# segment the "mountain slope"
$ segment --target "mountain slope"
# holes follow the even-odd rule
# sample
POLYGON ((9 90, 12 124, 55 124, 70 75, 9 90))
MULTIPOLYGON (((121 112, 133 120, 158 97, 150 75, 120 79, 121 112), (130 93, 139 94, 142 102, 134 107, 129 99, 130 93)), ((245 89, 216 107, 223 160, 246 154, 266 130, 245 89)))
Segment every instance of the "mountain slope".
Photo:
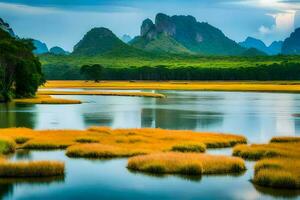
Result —
POLYGON ((152 52, 162 53, 179 54, 192 54, 192 52, 179 43, 174 39, 173 38, 168 36, 163 33, 162 33, 158 35, 157 34, 156 38, 149 40, 146 38, 139 36, 133 39, 129 44, 137 48, 152 52))
POLYGON ((57 46, 55 46, 53 47, 48 51, 51 53, 55 55, 67 55, 70 53, 66 51, 62 48, 57 46))
MULTIPOLYGON (((196 53, 200 54, 213 55, 238 55, 242 53, 245 49, 232 40, 228 38, 218 29, 212 26, 207 23, 203 23, 197 22, 195 18, 191 16, 173 16, 171 17, 161 13, 156 15, 155 24, 149 19, 145 19, 141 27, 141 34, 138 40, 144 40, 145 45, 147 48, 147 42, 150 43, 158 39, 161 34, 165 36, 173 39, 178 43, 174 43, 174 49, 185 47, 185 54, 187 50, 196 53)), ((142 42, 136 40, 130 44, 138 48, 142 48, 138 44, 142 42)), ((166 52, 170 51, 170 46, 168 46, 166 52)))
POLYGON ((47 53, 49 52, 48 48, 46 44, 38 40, 32 39, 33 44, 36 49, 32 52, 35 54, 42 54, 47 53))
POLYGON ((282 46, 282 53, 288 55, 300 55, 300 28, 298 28, 285 40, 282 46))
POLYGON ((15 35, 12 29, 8 23, 4 22, 4 21, 1 17, 0 20, 0 29, 4 30, 4 31, 9 33, 10 35, 14 37, 15 35))
POLYGON ((98 55, 108 53, 117 50, 126 49, 130 48, 130 47, 120 40, 117 36, 112 33, 109 29, 101 27, 102 28, 94 28, 87 32, 81 41, 74 46, 74 49, 73 54, 80 55, 98 55))

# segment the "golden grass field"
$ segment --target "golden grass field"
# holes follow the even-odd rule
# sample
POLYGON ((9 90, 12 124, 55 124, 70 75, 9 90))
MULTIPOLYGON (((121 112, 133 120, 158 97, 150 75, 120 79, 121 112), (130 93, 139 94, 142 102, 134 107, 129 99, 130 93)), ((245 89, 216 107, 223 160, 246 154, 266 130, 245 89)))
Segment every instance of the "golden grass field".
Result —
POLYGON ((194 145, 201 146, 202 150, 200 151, 205 151, 205 147, 210 148, 214 148, 231 147, 237 144, 242 144, 247 142, 246 138, 242 136, 229 134, 197 132, 184 130, 170 130, 146 128, 136 129, 111 129, 107 127, 92 127, 86 130, 35 130, 24 128, 16 128, 0 129, 0 140, 12 140, 20 144, 15 144, 17 148, 32 149, 64 149, 71 146, 68 150, 82 147, 84 142, 97 143, 102 145, 96 145, 94 144, 92 149, 96 152, 98 152, 109 147, 113 150, 115 148, 117 152, 132 152, 130 151, 140 152, 140 154, 169 151, 174 150, 174 146, 194 145))
POLYGON ((165 95, 156 93, 146 92, 118 92, 100 91, 40 91, 36 94, 41 95, 88 95, 107 96, 123 96, 140 97, 144 97, 161 98, 165 98, 165 95))
MULTIPOLYGON (((44 150, 55 149, 66 149, 66 155, 72 157, 99 158, 128 157, 153 153, 159 153, 177 150, 187 152, 191 151, 202 152, 207 148, 231 147, 237 144, 242 144, 247 142, 245 137, 236 135, 216 133, 204 133, 182 130, 169 130, 145 128, 139 129, 111 129, 107 127, 92 127, 86 130, 34 130, 26 128, 16 128, 0 129, 0 150, 2 155, 12 153, 17 149, 40 149, 44 150)), ((10 162, 2 158, 0 159, 0 177, 38 177, 58 175, 63 174, 64 166, 62 163, 45 161, 38 162, 10 162)))
POLYGON ((65 99, 59 98, 54 98, 49 95, 38 95, 34 98, 18 99, 14 99, 15 104, 16 103, 29 104, 81 104, 82 102, 78 100, 65 99))
POLYGON ((160 90, 188 90, 211 91, 246 91, 269 92, 291 92, 296 93, 300 92, 300 82, 287 81, 267 82, 259 82, 241 81, 237 82, 223 81, 189 81, 191 82, 185 81, 166 81, 162 82, 154 81, 102 81, 97 83, 90 81, 89 82, 83 81, 49 81, 41 88, 77 88, 110 89, 125 89, 123 90, 139 89, 144 90, 142 89, 153 90, 151 89, 160 90))
POLYGON ((233 150, 233 155, 241 157, 245 159, 259 160, 255 166, 255 173, 253 178, 253 182, 261 186, 264 186, 278 188, 300 189, 300 146, 299 137, 278 137, 272 139, 269 144, 237 145, 233 150))
POLYGON ((159 174, 173 174, 194 175, 211 174, 238 173, 246 170, 245 164, 243 160, 239 158, 235 157, 223 156, 211 155, 199 153, 180 153, 168 152, 166 153, 158 153, 154 154, 144 155, 133 157, 129 159, 127 167, 132 170, 137 171, 159 174))

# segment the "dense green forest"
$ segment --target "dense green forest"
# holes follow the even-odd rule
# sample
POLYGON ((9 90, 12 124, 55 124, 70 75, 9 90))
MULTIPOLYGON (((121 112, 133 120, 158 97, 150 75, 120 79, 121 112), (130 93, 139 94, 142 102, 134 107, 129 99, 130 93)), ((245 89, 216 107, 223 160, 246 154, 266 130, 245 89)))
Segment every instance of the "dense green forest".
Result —
POLYGON ((259 56, 253 57, 231 56, 198 56, 168 55, 150 54, 149 56, 141 55, 137 56, 111 55, 108 54, 103 56, 64 56, 44 55, 40 57, 43 64, 43 71, 47 79, 58 80, 78 80, 86 78, 80 72, 80 68, 84 65, 90 65, 99 64, 104 68, 100 79, 111 80, 300 80, 300 56, 285 56, 281 55, 275 56, 259 56))
POLYGON ((29 97, 34 96, 38 88, 44 81, 43 75, 41 69, 41 64, 36 56, 34 56, 32 52, 34 49, 32 42, 29 40, 23 40, 13 37, 8 33, 0 29, 0 101, 8 101, 12 98, 17 97, 29 97))

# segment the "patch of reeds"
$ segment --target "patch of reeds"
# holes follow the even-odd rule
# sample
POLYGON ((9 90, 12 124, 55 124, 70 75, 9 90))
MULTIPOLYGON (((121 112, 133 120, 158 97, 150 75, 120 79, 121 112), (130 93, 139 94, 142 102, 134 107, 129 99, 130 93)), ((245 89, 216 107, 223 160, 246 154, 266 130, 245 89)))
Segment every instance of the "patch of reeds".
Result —
POLYGON ((171 151, 180 152, 190 152, 201 153, 206 151, 206 145, 202 143, 197 143, 199 144, 182 144, 174 145, 171 149, 171 151))
POLYGON ((161 98, 165 98, 165 95, 156 93, 148 92, 126 92, 108 91, 68 91, 50 91, 46 90, 48 91, 39 91, 38 94, 41 95, 88 95, 107 96, 123 96, 140 97, 144 97, 161 98))
POLYGON ((150 173, 159 174, 174 174, 191 175, 214 174, 240 173, 246 169, 244 161, 242 159, 234 157, 222 156, 211 155, 194 153, 181 153, 169 152, 167 153, 159 153, 146 155, 136 156, 129 159, 127 167, 131 170, 150 173))
POLYGON ((51 96, 47 95, 38 95, 34 98, 20 99, 15 99, 14 101, 15 103, 32 104, 80 104, 83 103, 79 100, 66 99, 58 98, 52 98, 51 96))
POLYGON ((92 82, 78 81, 48 81, 43 88, 86 88, 109 89, 127 89, 129 90, 136 89, 175 90, 194 90, 217 91, 239 91, 272 92, 300 92, 299 84, 291 82, 263 82, 244 81, 240 82, 236 81, 235 82, 225 81, 200 81, 180 82, 180 81, 175 84, 171 81, 137 81, 133 82, 129 81, 107 81, 99 83, 92 82))
POLYGON ((41 161, 19 162, 13 162, 1 161, 0 164, 0 177, 10 177, 14 178, 19 177, 44 177, 59 176, 64 175, 65 169, 64 163, 63 162, 53 161, 41 161))
POLYGON ((74 145, 68 148, 67 147, 66 155, 70 157, 74 157, 95 158, 105 158, 124 157, 128 157, 138 155, 145 154, 145 152, 134 150, 133 150, 122 148, 115 146, 99 144, 80 144, 78 145, 74 145))
POLYGON ((259 160, 255 165, 255 171, 254 176, 252 181, 256 184, 261 186, 277 188, 292 189, 300 189, 300 142, 296 142, 294 139, 283 137, 276 137, 278 138, 273 138, 269 144, 261 144, 246 146, 248 145, 240 145, 235 147, 233 151, 233 155, 245 158, 246 159, 252 159, 259 160))
POLYGON ((300 142, 300 137, 276 137, 272 138, 270 142, 273 143, 286 143, 293 142, 291 143, 296 142, 300 142))

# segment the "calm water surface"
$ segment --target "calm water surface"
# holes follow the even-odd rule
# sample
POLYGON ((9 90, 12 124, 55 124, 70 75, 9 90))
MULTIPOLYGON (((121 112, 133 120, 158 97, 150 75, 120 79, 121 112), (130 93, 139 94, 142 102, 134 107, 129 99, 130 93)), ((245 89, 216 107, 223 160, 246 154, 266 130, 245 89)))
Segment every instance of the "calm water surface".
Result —
MULTIPOLYGON (((203 131, 212 131, 242 134, 246 136, 250 142, 267 142, 271 137, 279 135, 299 135, 300 123, 300 95, 296 94, 258 93, 226 92, 195 92, 155 91, 165 94, 169 98, 163 99, 127 97, 92 96, 56 96, 60 98, 70 98, 85 101, 80 105, 0 105, 0 127, 28 127, 36 129, 83 129, 92 125, 105 126, 111 126, 115 128, 144 127, 155 127, 171 129, 189 129, 203 131)), ((219 176, 186 177, 178 176, 150 176, 146 174, 129 172, 126 168, 127 159, 101 160, 71 159, 65 156, 63 151, 53 151, 49 152, 41 151, 19 151, 9 159, 16 160, 63 160, 66 164, 66 176, 62 178, 22 180, 0 179, 0 198, 7 199, 84 199, 88 198, 105 199, 275 199, 287 198, 292 199, 300 199, 300 191, 292 191, 276 190, 254 187, 249 180, 253 175, 252 162, 247 162, 248 169, 246 173, 237 175, 219 176)), ((231 155, 231 149, 209 151, 209 153, 231 155)))

